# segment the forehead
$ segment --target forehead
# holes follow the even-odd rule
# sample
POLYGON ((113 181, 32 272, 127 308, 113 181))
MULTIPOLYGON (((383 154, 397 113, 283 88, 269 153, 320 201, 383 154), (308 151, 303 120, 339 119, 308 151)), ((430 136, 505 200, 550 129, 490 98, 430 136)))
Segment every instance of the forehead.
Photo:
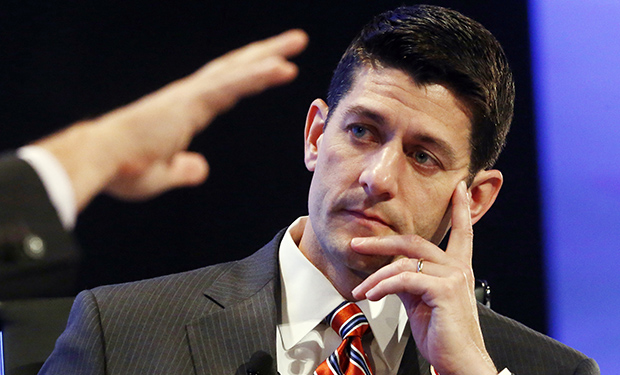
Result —
POLYGON ((379 68, 363 66, 357 71, 355 82, 347 95, 343 97, 332 115, 335 120, 346 121, 355 118, 375 122, 393 132, 397 132, 406 137, 434 139, 450 146, 456 154, 464 154, 469 160, 471 124, 469 112, 463 102, 456 97, 448 88, 439 84, 418 85, 407 73, 395 68, 379 68))

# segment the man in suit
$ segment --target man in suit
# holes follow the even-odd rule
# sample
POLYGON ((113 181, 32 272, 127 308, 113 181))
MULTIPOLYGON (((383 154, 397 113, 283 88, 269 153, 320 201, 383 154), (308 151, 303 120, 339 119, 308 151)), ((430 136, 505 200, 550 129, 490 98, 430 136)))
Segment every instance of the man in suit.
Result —
POLYGON ((193 136, 201 132, 215 117, 235 105, 241 98, 258 93, 272 86, 286 83, 297 75, 297 67, 286 59, 302 51, 308 38, 302 31, 294 30, 231 52, 209 63, 191 75, 175 82, 135 102, 95 119, 84 121, 17 151, 0 157, 0 299, 75 295, 74 276, 80 256, 69 233, 79 212, 98 194, 102 192, 124 199, 135 200, 148 199, 172 188, 199 184, 208 176, 208 164, 202 155, 185 151, 193 136))
POLYGON ((344 300, 355 301, 369 321, 371 334, 360 341, 376 374, 509 374, 597 374, 596 362, 567 347, 476 304, 471 264, 473 224, 493 205, 503 181, 501 173, 491 168, 502 149, 512 116, 514 93, 512 77, 502 50, 493 36, 481 25, 453 11, 437 7, 421 6, 401 8, 382 14, 365 27, 344 54, 334 74, 326 103, 318 98, 310 105, 305 128, 305 165, 314 174, 309 194, 309 216, 300 218, 248 259, 141 282, 104 287, 79 294, 67 326, 42 374, 143 374, 147 373, 192 374, 268 373, 309 374, 340 345, 340 338, 322 319, 344 300), (446 251, 436 246, 451 228, 446 251))

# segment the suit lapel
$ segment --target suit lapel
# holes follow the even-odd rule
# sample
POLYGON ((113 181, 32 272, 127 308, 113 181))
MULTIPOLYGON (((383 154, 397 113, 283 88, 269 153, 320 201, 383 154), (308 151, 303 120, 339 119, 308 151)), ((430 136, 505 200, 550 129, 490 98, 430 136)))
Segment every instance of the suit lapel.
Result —
POLYGON ((264 288, 251 299, 238 304, 227 307, 200 319, 186 327, 197 374, 245 374, 246 366, 252 355, 260 351, 265 352, 275 359, 275 349, 276 307, 274 303, 265 303, 274 299, 273 283, 264 288))
MULTIPOLYGON (((277 259, 278 248, 284 233, 284 229, 269 243, 256 253, 246 259, 226 265, 228 267, 216 281, 205 290, 205 297, 213 301, 204 316, 186 326, 189 344, 197 375, 218 374, 234 374, 245 375, 250 358, 257 353, 266 353, 272 360, 272 373, 276 374, 276 350, 275 335, 280 301, 278 260, 277 259)), ((410 336, 397 375, 430 375, 429 364, 419 353, 412 336, 410 336)))
POLYGON ((430 371, 428 362, 420 355, 416 347, 415 342, 412 335, 410 336, 407 342, 401 363, 398 370, 397 375, 429 375, 430 371))
POLYGON ((186 326, 188 340, 197 375, 216 374, 246 374, 246 368, 251 357, 260 352, 267 354, 266 358, 271 358, 274 372, 276 364, 275 359, 276 353, 275 336, 278 310, 279 280, 277 250, 284 232, 280 232, 270 243, 253 255, 241 261, 230 264, 228 269, 211 285, 205 290, 205 297, 211 300, 212 304, 204 316, 186 326))

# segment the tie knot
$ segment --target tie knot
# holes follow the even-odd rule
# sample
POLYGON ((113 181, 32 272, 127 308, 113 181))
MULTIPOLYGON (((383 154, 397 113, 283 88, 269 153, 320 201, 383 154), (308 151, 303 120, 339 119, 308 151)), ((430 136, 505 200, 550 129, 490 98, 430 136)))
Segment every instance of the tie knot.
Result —
POLYGON ((366 332, 369 327, 368 321, 356 304, 351 302, 345 301, 330 313, 326 318, 327 323, 339 334, 342 339, 353 336, 361 337, 366 332))

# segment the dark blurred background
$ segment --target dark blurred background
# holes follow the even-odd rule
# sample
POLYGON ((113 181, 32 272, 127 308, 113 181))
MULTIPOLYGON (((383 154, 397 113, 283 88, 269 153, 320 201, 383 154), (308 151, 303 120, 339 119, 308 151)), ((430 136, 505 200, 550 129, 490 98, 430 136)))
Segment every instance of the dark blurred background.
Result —
MULTIPOLYGON (((212 170, 207 183, 200 187, 170 192, 149 203, 127 203, 100 196, 80 217, 75 231, 84 253, 79 282, 79 289, 145 278, 191 269, 218 262, 243 258, 267 242, 276 232, 307 212, 306 197, 311 175, 303 166, 303 125, 308 106, 315 97, 324 97, 332 70, 352 37, 374 14, 401 5, 403 1, 236 1, 218 2, 191 0, 112 0, 100 1, 78 0, 5 0, 0 8, 0 151, 13 149, 83 118, 93 117, 131 101, 197 69, 207 61, 243 44, 296 27, 307 31, 312 39, 306 52, 294 60, 300 65, 300 77, 292 84, 246 100, 220 118, 191 144, 191 149, 205 153, 212 170)), ((451 7, 481 22, 494 33, 504 47, 514 72, 517 88, 515 116, 507 147, 498 163, 506 182, 493 209, 475 226, 474 267, 477 278, 488 280, 493 289, 492 308, 543 332, 547 330, 534 127, 531 88, 527 2, 519 0, 487 1, 430 1, 426 2, 451 7)))

